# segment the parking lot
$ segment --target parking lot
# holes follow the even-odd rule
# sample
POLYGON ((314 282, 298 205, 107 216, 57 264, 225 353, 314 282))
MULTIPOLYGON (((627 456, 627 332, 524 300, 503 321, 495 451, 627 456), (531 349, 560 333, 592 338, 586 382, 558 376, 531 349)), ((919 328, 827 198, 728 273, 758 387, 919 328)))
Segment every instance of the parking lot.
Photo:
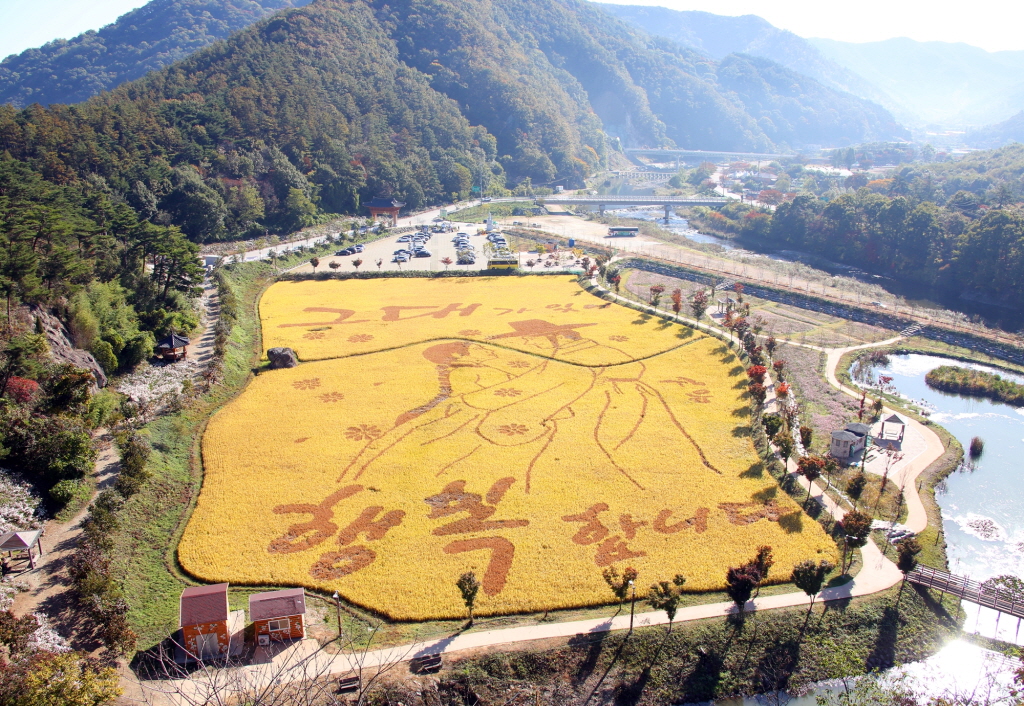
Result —
MULTIPOLYGON (((451 262, 446 268, 452 270, 486 270, 487 262, 484 245, 487 241, 486 236, 477 232, 481 230, 481 224, 453 222, 451 232, 431 233, 430 239, 422 243, 422 249, 430 253, 427 257, 414 257, 410 251, 407 261, 394 263, 396 251, 403 250, 412 251, 411 233, 393 235, 363 245, 363 252, 350 255, 336 255, 321 257, 317 271, 331 270, 331 262, 339 264, 338 271, 442 271, 446 269, 444 259, 450 258, 451 262), (465 238, 476 255, 475 262, 471 264, 458 264, 458 253, 453 239, 460 232, 465 234, 465 238), (357 260, 362 261, 358 268, 352 262, 357 260)), ((313 267, 308 261, 290 271, 295 272, 313 272, 313 267)), ((517 257, 522 257, 517 253, 512 254, 517 257)), ((345 249, 339 245, 339 251, 345 249)))

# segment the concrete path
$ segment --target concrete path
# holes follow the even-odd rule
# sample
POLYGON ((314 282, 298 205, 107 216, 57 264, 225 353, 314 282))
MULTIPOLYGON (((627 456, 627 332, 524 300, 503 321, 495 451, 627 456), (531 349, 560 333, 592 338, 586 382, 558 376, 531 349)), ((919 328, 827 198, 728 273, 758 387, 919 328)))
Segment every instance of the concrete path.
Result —
MULTIPOLYGON (((233 688, 241 692, 276 686, 327 674, 341 675, 356 673, 362 675, 364 684, 377 673, 418 656, 453 653, 471 649, 629 629, 631 615, 624 613, 611 618, 572 621, 475 632, 461 632, 448 637, 366 652, 327 653, 313 640, 301 641, 281 651, 267 663, 230 669, 233 688)), ((901 581, 903 576, 894 563, 885 557, 872 540, 861 549, 862 568, 853 579, 844 584, 823 590, 816 599, 830 601, 866 596, 888 589, 901 581)), ((915 428, 928 442, 927 449, 903 470, 899 482, 906 481, 905 498, 910 512, 906 525, 914 532, 921 532, 927 525, 927 516, 918 495, 915 481, 918 475, 945 452, 942 443, 930 429, 915 422, 915 428)), ((213 689, 222 690, 230 687, 204 670, 198 678, 157 683, 148 682, 140 686, 158 700, 176 704, 205 704, 213 689)), ((806 607, 811 599, 801 591, 756 598, 744 606, 747 612, 792 607, 806 607)), ((677 612, 675 623, 723 617, 738 610, 732 601, 686 607, 677 612)), ((593 279, 590 284, 607 298, 646 309, 649 313, 711 333, 721 334, 720 330, 702 322, 647 307, 603 289, 593 279)), ((897 337, 876 343, 839 349, 821 349, 800 344, 828 352, 827 379, 835 387, 858 398, 860 394, 840 384, 835 374, 839 361, 846 352, 891 344, 901 339, 897 337)), ((846 511, 816 482, 810 492, 837 521, 846 511)), ((643 627, 668 624, 668 617, 661 611, 637 613, 632 620, 635 627, 643 627)), ((797 475, 796 480, 804 489, 808 487, 806 479, 797 475)), ((795 463, 791 460, 790 471, 795 473, 795 463)))

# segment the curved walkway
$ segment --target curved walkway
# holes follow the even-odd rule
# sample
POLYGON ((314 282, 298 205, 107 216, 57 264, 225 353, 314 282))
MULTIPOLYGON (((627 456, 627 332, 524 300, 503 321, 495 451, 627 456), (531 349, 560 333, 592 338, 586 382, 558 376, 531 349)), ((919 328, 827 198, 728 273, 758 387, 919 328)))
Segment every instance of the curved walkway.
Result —
MULTIPOLYGON (((418 656, 450 653, 471 649, 553 638, 562 638, 629 629, 631 616, 623 614, 616 617, 535 625, 457 634, 453 636, 368 652, 327 653, 312 640, 305 640, 282 651, 265 664, 252 665, 232 670, 235 687, 241 690, 264 688, 271 684, 282 684, 318 676, 382 669, 418 656)), ((870 595, 890 588, 903 580, 903 575, 892 561, 885 557, 872 540, 862 548, 862 568, 850 582, 823 590, 815 599, 831 601, 870 595)), ((927 525, 927 515, 918 495, 915 478, 945 452, 943 445, 935 433, 913 420, 909 420, 928 443, 926 451, 905 467, 898 479, 907 483, 905 495, 909 513, 907 525, 914 532, 921 532, 927 525)), ((223 683, 204 679, 146 684, 144 688, 165 696, 173 703, 203 703, 203 695, 215 683, 222 689, 223 683)), ((592 288, 607 298, 645 309, 648 313, 720 336, 720 330, 708 324, 648 307, 606 290, 591 279, 592 288)), ((838 349, 827 349, 791 342, 828 353, 827 380, 836 388, 859 399, 861 394, 841 385, 836 376, 836 368, 843 355, 849 351, 891 344, 901 339, 897 337, 876 343, 838 349)), ((809 605, 810 599, 802 591, 757 598, 747 603, 745 612, 809 605)), ((674 623, 726 616, 738 610, 731 601, 682 608, 678 611, 674 623)), ((846 512, 816 482, 810 492, 838 521, 846 512)), ((636 613, 634 623, 637 627, 669 624, 664 611, 636 613)), ((797 475, 796 480, 806 490, 807 480, 797 475)), ((795 473, 795 464, 790 460, 790 471, 795 473)))

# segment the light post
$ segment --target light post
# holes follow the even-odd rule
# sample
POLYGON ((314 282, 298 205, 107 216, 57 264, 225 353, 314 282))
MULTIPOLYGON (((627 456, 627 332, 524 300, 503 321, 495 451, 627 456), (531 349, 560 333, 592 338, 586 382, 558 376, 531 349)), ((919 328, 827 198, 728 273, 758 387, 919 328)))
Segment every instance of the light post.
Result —
POLYGON ((340 609, 340 595, 336 590, 332 596, 335 601, 336 605, 338 632, 339 645, 341 644, 342 636, 341 607, 340 609))
POLYGON ((633 628, 634 617, 635 603, 635 583, 632 579, 628 583, 631 590, 631 602, 630 625, 629 630, 627 636, 632 634, 633 628))

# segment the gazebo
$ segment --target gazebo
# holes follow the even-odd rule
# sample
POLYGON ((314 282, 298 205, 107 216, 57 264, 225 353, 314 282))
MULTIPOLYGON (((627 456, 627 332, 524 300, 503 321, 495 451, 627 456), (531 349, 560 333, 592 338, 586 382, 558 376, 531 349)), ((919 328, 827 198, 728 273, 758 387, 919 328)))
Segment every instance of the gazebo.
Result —
POLYGON ((377 197, 364 205, 369 209, 372 219, 375 221, 382 215, 389 217, 391 221, 392 226, 396 226, 399 212, 406 204, 391 198, 381 197, 377 197))
POLYGON ((157 344, 156 349, 157 355, 167 362, 174 362, 185 358, 187 354, 187 347, 190 343, 190 339, 173 333, 163 339, 157 344))
POLYGON ((893 414, 888 417, 881 420, 881 425, 875 441, 880 445, 899 447, 903 442, 906 429, 906 423, 897 414, 893 414), (890 431, 886 434, 886 427, 887 423, 890 427, 890 431))
POLYGON ((34 547, 40 557, 43 553, 41 543, 42 529, 36 530, 13 531, 0 534, 0 552, 5 552, 9 558, 18 558, 23 559, 27 558, 29 565, 33 570, 36 566, 33 551, 34 547))

